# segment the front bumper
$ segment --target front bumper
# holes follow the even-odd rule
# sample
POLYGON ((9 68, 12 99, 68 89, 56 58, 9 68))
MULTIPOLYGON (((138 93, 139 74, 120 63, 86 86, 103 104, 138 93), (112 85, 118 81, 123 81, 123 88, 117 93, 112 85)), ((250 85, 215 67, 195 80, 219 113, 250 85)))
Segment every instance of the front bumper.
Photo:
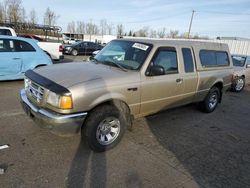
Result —
POLYGON ((58 135, 65 136, 71 135, 79 133, 82 125, 87 115, 87 113, 86 112, 74 114, 60 114, 43 109, 38 107, 34 105, 29 101, 27 97, 24 89, 23 88, 20 92, 20 101, 24 110, 28 116, 32 118, 40 127, 48 129, 53 133, 58 135))

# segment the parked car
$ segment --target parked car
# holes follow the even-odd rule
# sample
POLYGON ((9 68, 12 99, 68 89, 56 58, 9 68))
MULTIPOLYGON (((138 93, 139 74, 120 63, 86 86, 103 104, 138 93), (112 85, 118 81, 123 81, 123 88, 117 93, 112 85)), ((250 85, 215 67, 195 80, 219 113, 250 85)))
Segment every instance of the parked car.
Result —
POLYGON ((25 71, 29 70, 30 69, 34 69, 41 66, 50 65, 53 63, 50 59, 43 51, 33 40, 17 37, 0 35, 0 80, 10 80, 23 79, 25 71))
POLYGON ((202 111, 209 113, 214 111, 222 99, 223 92, 231 88, 233 73, 233 65, 227 44, 181 40, 118 39, 110 42, 95 56, 92 62, 63 64, 27 71, 25 75, 25 87, 20 92, 20 96, 23 107, 27 114, 43 127, 48 129, 55 134, 64 135, 74 134, 82 131, 82 135, 89 147, 96 151, 101 152, 111 148, 118 144, 127 128, 132 126, 132 119, 149 115, 167 109, 191 103, 199 103, 202 111), (33 85, 37 86, 40 93, 36 93, 37 88, 33 90, 33 85))
POLYGON ((31 34, 20 34, 17 36, 21 37, 28 38, 36 40, 40 42, 43 42, 45 40, 35 35, 31 34))
POLYGON ((250 56, 242 55, 232 55, 233 62, 234 68, 234 73, 236 77, 235 81, 232 83, 232 87, 233 91, 239 92, 243 90, 245 85, 246 84, 250 83, 250 56))
POLYGON ((43 39, 35 35, 29 34, 20 34, 22 35, 18 35, 18 36, 26 38, 34 39, 34 40, 38 41, 38 44, 40 48, 42 48, 49 57, 54 60, 60 60, 64 58, 63 54, 63 47, 61 43, 57 42, 47 42, 43 39))
POLYGON ((99 44, 92 42, 81 41, 74 43, 70 45, 65 45, 63 49, 64 54, 70 54, 76 56, 79 54, 90 55, 95 51, 100 50, 104 47, 103 46, 99 44))

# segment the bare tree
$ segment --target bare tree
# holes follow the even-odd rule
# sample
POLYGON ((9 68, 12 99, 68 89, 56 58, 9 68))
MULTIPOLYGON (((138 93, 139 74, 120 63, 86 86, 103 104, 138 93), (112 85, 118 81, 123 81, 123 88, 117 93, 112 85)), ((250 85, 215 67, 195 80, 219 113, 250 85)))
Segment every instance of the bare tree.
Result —
POLYGON ((145 27, 144 27, 136 32, 138 37, 147 37, 149 34, 149 27, 147 26, 145 27))
POLYGON ((152 38, 157 38, 157 31, 153 29, 150 30, 150 35, 148 35, 152 38))
POLYGON ((23 8, 22 7, 20 14, 20 21, 24 23, 25 21, 26 23, 26 17, 27 19, 26 14, 26 10, 23 8))
POLYGON ((107 25, 107 29, 108 33, 107 31, 108 35, 112 35, 114 27, 112 23, 110 23, 107 25))
POLYGON ((6 8, 5 12, 8 13, 4 16, 7 17, 8 17, 9 22, 16 23, 21 22, 22 20, 23 9, 24 10, 22 6, 22 0, 6 0, 5 3, 5 10, 6 8))
POLYGON ((171 38, 177 38, 179 33, 179 31, 177 30, 170 30, 169 35, 167 35, 171 38))
POLYGON ((76 28, 77 32, 77 33, 81 34, 85 34, 85 23, 82 21, 78 21, 77 24, 77 30, 76 28))
POLYGON ((37 19, 38 21, 37 17, 36 12, 34 9, 32 9, 29 14, 29 22, 34 25, 35 24, 37 24, 37 19))
POLYGON ((86 23, 86 33, 90 35, 94 34, 98 34, 99 32, 98 26, 95 24, 94 25, 90 19, 90 22, 86 23))
POLYGON ((118 24, 117 27, 117 35, 118 37, 122 37, 124 33, 124 26, 122 24, 118 24))
POLYGON ((166 28, 164 28, 166 27, 159 29, 157 33, 158 37, 161 38, 167 37, 166 36, 166 28))
POLYGON ((72 21, 68 23, 67 27, 67 31, 70 33, 76 33, 76 30, 75 23, 76 22, 72 21))
POLYGON ((107 32, 107 26, 108 28, 107 20, 104 19, 100 21, 100 31, 101 35, 105 35, 107 32))
POLYGON ((53 26, 55 25, 57 20, 59 16, 57 15, 56 14, 54 11, 50 10, 49 6, 46 10, 45 14, 44 15, 44 24, 49 26, 53 26))
POLYGON ((2 3, 0 3, 0 22, 4 22, 4 18, 5 20, 4 15, 4 7, 2 3))

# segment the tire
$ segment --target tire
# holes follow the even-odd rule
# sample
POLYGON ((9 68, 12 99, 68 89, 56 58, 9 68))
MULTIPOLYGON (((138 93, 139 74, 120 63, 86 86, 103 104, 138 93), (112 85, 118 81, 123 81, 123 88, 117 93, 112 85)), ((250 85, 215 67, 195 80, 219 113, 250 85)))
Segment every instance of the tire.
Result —
POLYGON ((245 78, 243 77, 239 77, 235 82, 232 87, 232 90, 236 92, 240 92, 244 89, 245 85, 245 78))
POLYGON ((124 113, 116 107, 111 105, 104 105, 98 107, 92 111, 86 121, 82 130, 82 137, 89 147, 96 152, 103 152, 110 149, 114 147, 119 143, 121 139, 124 134, 127 127, 127 122, 125 113, 124 113))
POLYGON ((77 56, 78 55, 78 51, 74 49, 74 51, 73 49, 71 53, 73 56, 77 56))
POLYGON ((204 113, 209 113, 213 112, 216 108, 220 100, 221 94, 221 92, 218 87, 212 87, 206 97, 203 102, 200 103, 200 107, 201 111, 206 112, 204 113))

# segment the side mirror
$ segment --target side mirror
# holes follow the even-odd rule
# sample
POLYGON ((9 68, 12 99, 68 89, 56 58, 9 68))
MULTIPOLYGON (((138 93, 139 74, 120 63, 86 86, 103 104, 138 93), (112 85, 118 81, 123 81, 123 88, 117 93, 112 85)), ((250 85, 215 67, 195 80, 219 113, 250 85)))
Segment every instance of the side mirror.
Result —
POLYGON ((250 68, 250 64, 247 64, 246 68, 250 68))
POLYGON ((154 65, 150 67, 148 72, 147 73, 148 76, 156 76, 165 75, 165 71, 163 67, 159 65, 154 65))

